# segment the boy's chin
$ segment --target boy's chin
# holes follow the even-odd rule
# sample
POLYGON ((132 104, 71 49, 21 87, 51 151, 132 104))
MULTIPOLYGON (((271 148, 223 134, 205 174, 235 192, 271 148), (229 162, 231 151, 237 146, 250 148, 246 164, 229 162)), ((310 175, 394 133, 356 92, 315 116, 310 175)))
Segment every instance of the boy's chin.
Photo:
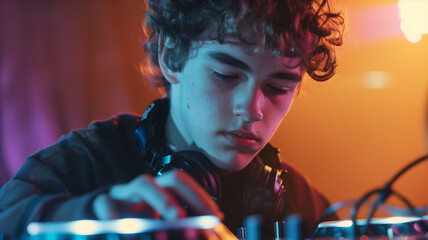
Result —
POLYGON ((210 158, 211 162, 217 167, 223 170, 228 171, 239 171, 246 167, 251 161, 252 160, 254 156, 251 154, 238 154, 233 157, 234 158, 228 159, 222 159, 210 158))

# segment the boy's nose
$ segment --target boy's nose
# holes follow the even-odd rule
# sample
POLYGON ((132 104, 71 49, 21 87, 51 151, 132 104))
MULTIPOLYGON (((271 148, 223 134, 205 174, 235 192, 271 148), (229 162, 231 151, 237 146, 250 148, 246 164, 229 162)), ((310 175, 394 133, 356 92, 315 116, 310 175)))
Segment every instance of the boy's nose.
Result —
POLYGON ((240 94, 236 96, 236 101, 234 105, 233 114, 237 117, 241 117, 247 122, 252 122, 259 121, 263 119, 262 104, 263 106, 263 92, 258 88, 251 91, 244 91, 240 94))

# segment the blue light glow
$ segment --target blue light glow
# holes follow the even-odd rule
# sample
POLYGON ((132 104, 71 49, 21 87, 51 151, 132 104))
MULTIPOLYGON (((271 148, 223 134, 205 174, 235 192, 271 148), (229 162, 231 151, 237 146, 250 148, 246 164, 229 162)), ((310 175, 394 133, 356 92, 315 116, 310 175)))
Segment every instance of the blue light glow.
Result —
POLYGON ((216 216, 198 216, 196 217, 191 217, 169 221, 157 219, 149 219, 131 218, 111 220, 102 221, 92 220, 82 220, 66 222, 59 222, 51 223, 53 222, 41 223, 30 223, 27 228, 27 231, 30 236, 37 236, 37 235, 54 233, 59 234, 69 234, 85 236, 87 235, 117 233, 118 234, 134 234, 150 232, 160 230, 168 230, 189 228, 198 229, 211 229, 216 227, 221 222, 216 216))

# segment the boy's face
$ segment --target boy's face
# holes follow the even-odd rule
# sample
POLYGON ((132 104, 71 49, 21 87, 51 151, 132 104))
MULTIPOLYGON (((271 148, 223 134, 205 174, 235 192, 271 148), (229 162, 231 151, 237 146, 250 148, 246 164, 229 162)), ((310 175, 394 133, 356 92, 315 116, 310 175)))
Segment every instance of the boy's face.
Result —
POLYGON ((299 59, 280 57, 276 56, 269 51, 260 51, 254 53, 255 46, 246 44, 234 39, 230 39, 224 44, 220 44, 216 41, 209 40, 196 42, 183 71, 174 73, 166 78, 171 81, 171 109, 170 116, 181 136, 169 137, 169 142, 179 150, 196 150, 201 151, 218 167, 228 170, 239 170, 245 167, 266 144, 289 109, 295 94, 295 90, 302 78, 302 67, 290 68, 285 66, 296 66, 299 59))

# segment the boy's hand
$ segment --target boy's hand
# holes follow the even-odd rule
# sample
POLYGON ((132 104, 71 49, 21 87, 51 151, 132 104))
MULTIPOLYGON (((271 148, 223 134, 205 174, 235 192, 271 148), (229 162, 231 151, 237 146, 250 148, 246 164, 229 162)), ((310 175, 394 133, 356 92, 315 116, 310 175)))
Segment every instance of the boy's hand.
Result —
POLYGON ((189 175, 182 171, 175 170, 167 172, 160 176, 154 177, 147 174, 140 175, 128 183, 113 186, 108 193, 101 194, 94 199, 93 208, 96 217, 101 220, 106 220, 124 217, 125 212, 129 215, 130 211, 136 217, 140 216, 145 217, 156 218, 160 216, 167 220, 186 217, 187 213, 183 205, 179 202, 178 198, 184 202, 195 214, 202 215, 214 215, 218 217, 222 220, 223 216, 215 202, 201 186, 189 175))

